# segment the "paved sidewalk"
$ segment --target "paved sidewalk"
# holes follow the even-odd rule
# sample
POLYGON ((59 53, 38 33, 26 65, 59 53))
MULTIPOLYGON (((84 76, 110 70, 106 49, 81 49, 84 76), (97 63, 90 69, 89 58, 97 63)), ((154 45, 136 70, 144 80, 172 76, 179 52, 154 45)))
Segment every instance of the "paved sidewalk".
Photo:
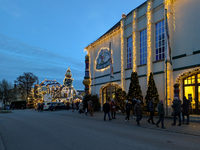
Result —
MULTIPOLYGON (((137 124, 135 120, 133 119, 133 115, 131 115, 130 120, 131 122, 129 123, 124 121, 124 120, 126 116, 125 114, 118 113, 116 116, 117 119, 114 119, 110 121, 109 120, 107 115, 106 122, 116 124, 114 123, 128 125, 128 126, 132 126, 140 128, 147 128, 155 130, 160 130, 166 132, 171 132, 175 133, 191 135, 200 137, 200 123, 198 122, 190 122, 190 124, 188 125, 182 124, 181 126, 175 125, 177 126, 172 126, 173 120, 172 118, 165 118, 164 123, 166 129, 159 128, 155 125, 151 124, 147 122, 148 116, 143 116, 142 120, 140 122, 141 126, 137 126, 137 124)), ((75 117, 79 117, 87 119, 92 119, 98 121, 104 121, 103 118, 104 113, 102 112, 94 112, 94 116, 87 116, 84 114, 79 114, 76 110, 73 114, 70 109, 69 111, 66 111, 62 112, 62 115, 65 115, 75 117)), ((159 119, 156 115, 154 118, 155 123, 159 119)), ((158 125, 161 126, 161 125, 162 124, 158 125)), ((177 123, 178 125, 178 120, 177 123)))

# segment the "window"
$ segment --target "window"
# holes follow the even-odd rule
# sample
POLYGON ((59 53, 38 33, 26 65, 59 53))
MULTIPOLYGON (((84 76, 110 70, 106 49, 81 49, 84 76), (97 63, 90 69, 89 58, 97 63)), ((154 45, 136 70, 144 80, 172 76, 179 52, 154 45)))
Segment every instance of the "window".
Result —
POLYGON ((156 46, 155 44, 156 50, 156 61, 161 60, 165 58, 165 32, 164 25, 164 21, 164 20, 157 23, 155 28, 156 34, 155 38, 156 44, 155 42, 156 46))
POLYGON ((146 64, 147 62, 147 30, 145 29, 141 31, 140 34, 140 65, 146 64))
POLYGON ((127 68, 131 68, 132 66, 132 37, 128 37, 130 38, 127 38, 127 68))

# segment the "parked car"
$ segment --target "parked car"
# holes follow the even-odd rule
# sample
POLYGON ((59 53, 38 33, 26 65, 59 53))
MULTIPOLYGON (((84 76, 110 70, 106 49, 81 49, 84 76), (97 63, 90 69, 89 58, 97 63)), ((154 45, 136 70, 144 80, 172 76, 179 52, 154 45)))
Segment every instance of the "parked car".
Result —
POLYGON ((44 102, 43 105, 43 110, 49 110, 49 106, 51 105, 51 102, 44 102))
POLYGON ((60 110, 58 109, 62 110, 60 109, 66 109, 66 105, 65 105, 62 103, 52 102, 49 106, 49 110, 53 111, 54 110, 60 110))

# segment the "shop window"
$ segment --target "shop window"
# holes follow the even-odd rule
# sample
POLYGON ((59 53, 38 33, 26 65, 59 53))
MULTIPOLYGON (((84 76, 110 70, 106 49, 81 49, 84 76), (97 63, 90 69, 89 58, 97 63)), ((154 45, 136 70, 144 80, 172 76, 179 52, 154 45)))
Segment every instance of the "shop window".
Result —
POLYGON ((165 58, 165 33, 164 24, 164 20, 159 22, 155 25, 155 35, 156 33, 155 38, 156 55, 156 61, 161 60, 165 58))
POLYGON ((140 32, 140 65, 146 64, 147 62, 147 30, 145 29, 141 31, 140 32))
POLYGON ((200 83, 200 74, 198 74, 197 77, 197 82, 200 83))
POLYGON ((131 68, 132 66, 132 36, 128 38, 127 39, 127 68, 131 68))

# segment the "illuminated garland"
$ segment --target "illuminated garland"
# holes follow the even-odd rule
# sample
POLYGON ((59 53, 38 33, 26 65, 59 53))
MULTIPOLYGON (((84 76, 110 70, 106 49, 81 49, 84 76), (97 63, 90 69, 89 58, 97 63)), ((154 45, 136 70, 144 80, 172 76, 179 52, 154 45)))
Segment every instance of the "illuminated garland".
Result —
POLYGON ((133 61, 132 59, 133 65, 133 72, 137 71, 136 70, 136 20, 135 22, 136 16, 136 12, 133 13, 133 17, 132 32, 132 40, 133 54, 133 61))
POLYGON ((151 14, 152 16, 151 11, 151 2, 148 2, 147 11, 147 82, 148 84, 149 77, 151 70, 151 14))
POLYGON ((124 80, 124 74, 123 73, 124 69, 123 64, 124 66, 123 58, 124 44, 124 36, 123 38, 124 34, 124 33, 123 29, 124 31, 123 26, 123 22, 121 19, 121 30, 120 28, 121 32, 121 86, 124 91, 123 78, 124 80))

